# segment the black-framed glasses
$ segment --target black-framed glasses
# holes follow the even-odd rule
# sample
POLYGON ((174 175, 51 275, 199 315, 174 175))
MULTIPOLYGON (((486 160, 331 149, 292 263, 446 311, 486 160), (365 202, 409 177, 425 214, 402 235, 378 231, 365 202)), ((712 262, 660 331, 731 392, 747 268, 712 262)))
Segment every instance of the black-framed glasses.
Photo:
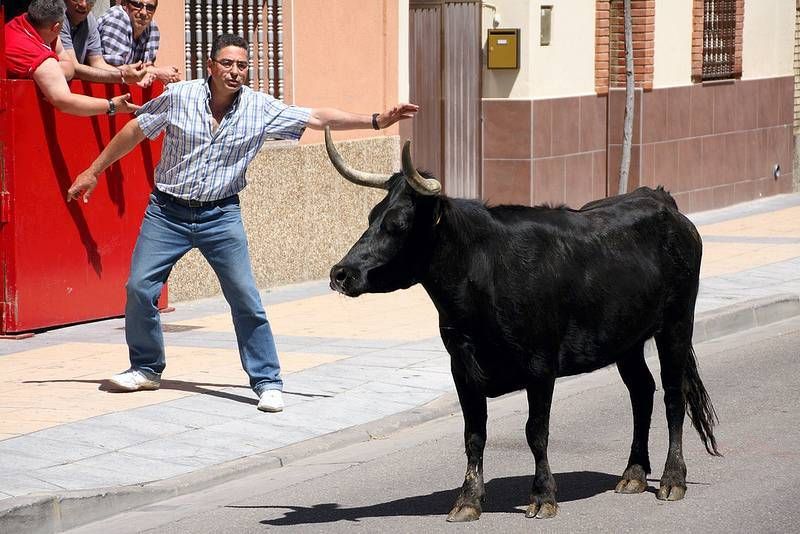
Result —
POLYGON ((230 59, 224 59, 218 60, 213 58, 212 61, 220 65, 223 69, 227 71, 232 69, 235 64, 239 71, 246 71, 249 67, 249 63, 245 61, 237 61, 230 59))
POLYGON ((128 0, 127 5, 131 6, 134 10, 139 11, 144 8, 148 13, 153 14, 156 10, 157 5, 153 4, 146 4, 142 2, 135 0, 128 0))

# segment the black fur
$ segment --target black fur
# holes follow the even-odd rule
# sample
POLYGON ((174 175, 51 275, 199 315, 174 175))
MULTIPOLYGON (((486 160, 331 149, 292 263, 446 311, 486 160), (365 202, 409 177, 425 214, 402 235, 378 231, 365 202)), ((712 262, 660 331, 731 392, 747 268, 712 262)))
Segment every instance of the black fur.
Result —
POLYGON ((556 514, 555 486, 546 457, 550 402, 556 377, 588 372, 617 362, 630 393, 634 416, 634 434, 629 461, 618 490, 626 493, 643 491, 650 469, 647 448, 654 384, 643 358, 644 341, 654 336, 658 345, 671 445, 658 498, 681 499, 686 488, 680 433, 686 408, 709 453, 718 454, 713 428, 717 416, 698 374, 691 340, 702 250, 701 238, 690 221, 680 213, 673 198, 664 189, 641 188, 628 194, 591 202, 578 211, 564 207, 487 206, 475 201, 416 194, 400 174, 393 176, 388 195, 371 211, 369 228, 331 273, 331 287, 352 297, 367 292, 389 292, 421 282, 439 311, 441 336, 451 357, 451 367, 464 414, 468 469, 461 494, 449 517, 453 520, 475 519, 481 512, 483 446, 486 440, 485 399, 525 388, 528 392, 530 417, 525 433, 537 464, 528 514, 547 518, 556 514))

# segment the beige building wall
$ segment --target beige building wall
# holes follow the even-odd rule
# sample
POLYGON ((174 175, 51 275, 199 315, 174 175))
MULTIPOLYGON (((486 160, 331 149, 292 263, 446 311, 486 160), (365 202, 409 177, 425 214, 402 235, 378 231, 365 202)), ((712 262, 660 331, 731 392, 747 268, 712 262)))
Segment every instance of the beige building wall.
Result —
MULTIPOLYGON (((291 102, 308 107, 333 107, 369 114, 382 110, 408 97, 408 0, 284 0, 284 49, 287 63, 285 69, 291 102)), ((161 0, 155 16, 162 38, 157 63, 178 66, 184 79, 184 17, 183 2, 161 0)), ((345 139, 397 134, 397 126, 379 134, 370 131, 345 133, 345 139)), ((309 132, 301 139, 303 143, 322 142, 321 133, 309 132)))
POLYGON ((795 0, 750 0, 745 2, 743 37, 743 79, 789 76, 793 75, 793 52, 795 21, 795 0))
POLYGON ((653 80, 653 88, 669 87, 687 85, 691 84, 691 56, 693 17, 693 0, 656 0, 655 17, 654 75, 653 80))
POLYGON ((179 69, 182 79, 186 79, 185 68, 184 29, 184 17, 183 2, 174 0, 160 0, 154 18, 159 28, 161 41, 156 61, 156 65, 173 65, 179 69))
POLYGON ((397 0, 398 32, 397 52, 398 56, 397 65, 397 94, 399 102, 409 102, 410 86, 409 53, 409 4, 408 0, 397 0))
MULTIPOLYGON (((370 114, 394 105, 398 100, 398 42, 399 14, 397 0, 294 0, 292 4, 292 23, 291 32, 292 64, 289 68, 293 79, 294 99, 297 104, 310 107, 335 107, 351 111, 370 114)), ((343 133, 344 138, 361 138, 397 134, 397 126, 379 134, 370 130, 343 133)), ((322 142, 322 132, 306 131, 302 143, 322 142)))
POLYGON ((484 98, 502 98, 525 99, 561 97, 590 94, 594 93, 595 10, 595 0, 551 0, 543 1, 496 0, 490 3, 495 9, 484 3, 482 10, 482 40, 484 44, 484 59, 487 30, 493 27, 493 19, 497 20, 499 28, 520 28, 520 70, 487 70, 484 65, 483 94, 484 98), (546 46, 540 45, 541 5, 552 5, 551 42, 546 46))

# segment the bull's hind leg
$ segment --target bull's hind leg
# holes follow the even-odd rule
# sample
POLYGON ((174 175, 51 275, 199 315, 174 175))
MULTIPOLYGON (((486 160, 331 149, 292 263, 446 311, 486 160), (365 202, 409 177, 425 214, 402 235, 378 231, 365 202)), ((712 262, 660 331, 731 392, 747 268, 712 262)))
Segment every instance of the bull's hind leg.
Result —
POLYGON ((486 440, 487 401, 485 396, 471 387, 467 380, 460 378, 454 373, 454 379, 465 423, 464 432, 465 447, 467 458, 467 468, 464 481, 459 495, 447 517, 448 522, 461 522, 478 520, 482 511, 481 503, 484 499, 485 493, 483 475, 483 456, 486 440))
POLYGON ((688 319, 664 327, 661 333, 655 336, 661 368, 661 378, 664 394, 669 441, 668 452, 657 498, 661 500, 680 500, 686 495, 686 468, 682 447, 683 426, 686 409, 686 399, 683 387, 684 375, 687 361, 692 351, 691 341, 693 325, 691 314, 688 319))
POLYGON ((620 480, 615 489, 616 493, 632 494, 644 492, 647 487, 646 476, 651 471, 649 459, 648 444, 650 426, 653 407, 653 400, 655 385, 653 378, 644 360, 643 345, 639 345, 636 349, 625 355, 617 362, 618 370, 624 383, 629 391, 633 415, 633 437, 628 464, 620 480))
POLYGON ((547 456, 547 450, 549 435, 549 420, 554 384, 554 379, 546 379, 531 385, 527 389, 527 393, 529 409, 529 418, 526 425, 526 437, 535 461, 535 473, 531 491, 530 504, 526 511, 526 517, 551 518, 557 514, 558 508, 556 500, 556 484, 551 472, 547 456))

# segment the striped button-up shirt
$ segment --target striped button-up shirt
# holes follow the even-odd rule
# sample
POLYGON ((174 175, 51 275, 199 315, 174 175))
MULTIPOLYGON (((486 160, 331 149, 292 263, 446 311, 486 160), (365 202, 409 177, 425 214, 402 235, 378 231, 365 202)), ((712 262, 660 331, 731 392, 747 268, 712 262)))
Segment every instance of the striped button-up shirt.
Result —
POLYGON ((155 22, 151 21, 137 40, 133 38, 132 24, 128 13, 120 6, 114 6, 101 16, 98 20, 98 29, 100 34, 104 60, 110 65, 117 66, 135 63, 139 61, 150 62, 155 62, 160 42, 160 33, 155 22))
POLYGON ((236 100, 220 123, 216 131, 212 131, 211 95, 208 80, 192 80, 168 85, 164 93, 144 105, 137 112, 138 123, 146 136, 152 140, 165 130, 161 159, 155 170, 156 187, 161 191, 186 200, 212 201, 228 197, 240 192, 246 185, 245 175, 247 167, 267 137, 297 141, 304 131, 310 116, 310 109, 286 105, 264 93, 254 91, 246 86, 242 86, 236 100))

